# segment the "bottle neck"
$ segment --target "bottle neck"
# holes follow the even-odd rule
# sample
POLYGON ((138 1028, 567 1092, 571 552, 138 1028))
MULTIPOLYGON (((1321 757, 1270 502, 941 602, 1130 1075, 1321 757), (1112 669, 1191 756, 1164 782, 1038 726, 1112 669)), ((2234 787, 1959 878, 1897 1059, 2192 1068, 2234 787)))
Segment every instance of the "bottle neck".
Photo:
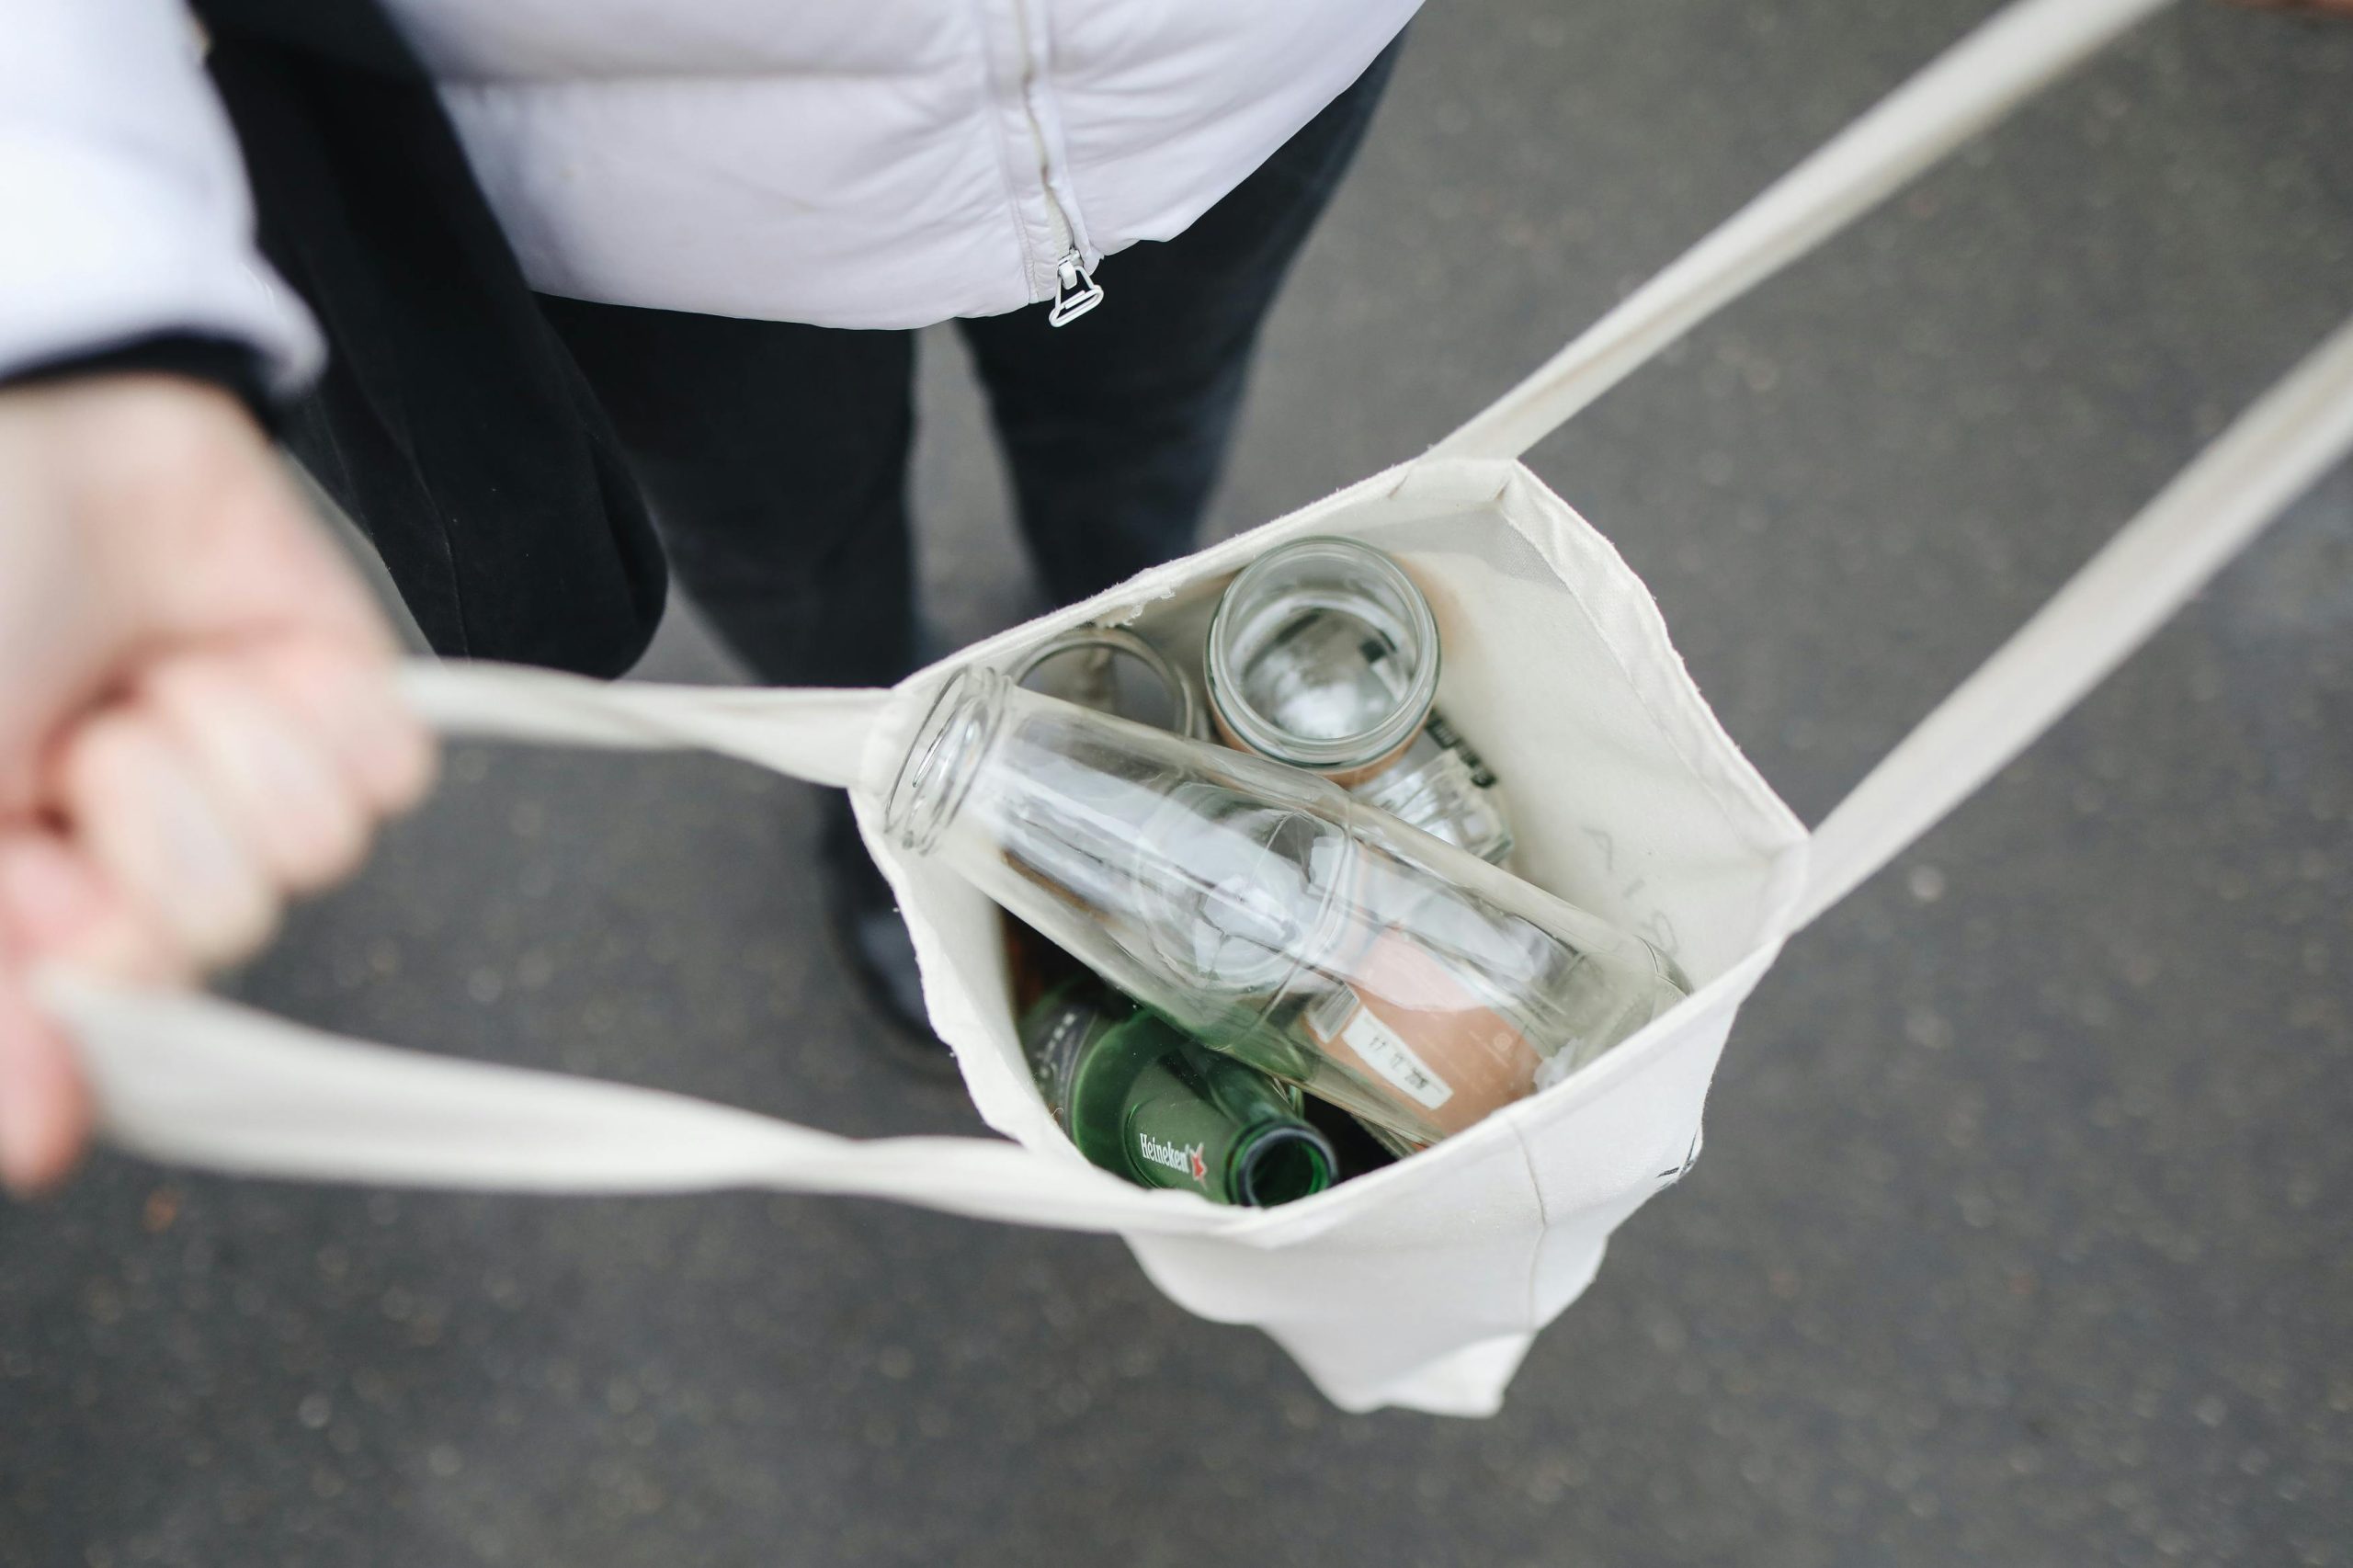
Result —
POLYGON ((1006 677, 992 670, 973 666, 959 673, 943 687, 915 733, 887 801, 884 835, 915 854, 929 855, 942 834, 960 812, 1003 722, 1006 677))
POLYGON ((1238 1204, 1271 1208, 1321 1192, 1330 1186, 1337 1160, 1330 1143, 1319 1131, 1302 1121, 1288 1120, 1263 1124, 1236 1138, 1230 1153, 1228 1188, 1238 1204))

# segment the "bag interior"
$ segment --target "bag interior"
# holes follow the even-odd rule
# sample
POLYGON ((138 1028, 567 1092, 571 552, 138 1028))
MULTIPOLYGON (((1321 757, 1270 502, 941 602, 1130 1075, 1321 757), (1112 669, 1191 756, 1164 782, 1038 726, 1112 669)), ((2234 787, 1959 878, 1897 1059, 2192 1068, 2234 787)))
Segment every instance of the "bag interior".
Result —
MULTIPOLYGON (((1194 676, 1208 617, 1227 579, 1255 554, 1303 534, 1347 534, 1393 553, 1426 593, 1438 618, 1444 653, 1438 706, 1498 777, 1518 840, 1513 869, 1552 892, 1634 930, 1678 960, 1697 990, 1784 932, 1806 833, 1720 729, 1675 654, 1648 593, 1600 535, 1516 464, 1498 494, 1489 467, 1475 500, 1434 485, 1401 497, 1376 481, 974 647, 909 682, 928 687, 968 661, 1005 668, 1033 644, 1091 619, 1127 625, 1158 642, 1194 676)), ((1012 1015, 1005 948, 996 906, 948 869, 881 846, 923 958, 935 1023, 958 1053, 977 1107, 992 1126, 1027 1144, 1076 1154, 1048 1115, 1022 1062, 1012 1015)), ((880 801, 860 800, 871 843, 880 843, 880 801)))

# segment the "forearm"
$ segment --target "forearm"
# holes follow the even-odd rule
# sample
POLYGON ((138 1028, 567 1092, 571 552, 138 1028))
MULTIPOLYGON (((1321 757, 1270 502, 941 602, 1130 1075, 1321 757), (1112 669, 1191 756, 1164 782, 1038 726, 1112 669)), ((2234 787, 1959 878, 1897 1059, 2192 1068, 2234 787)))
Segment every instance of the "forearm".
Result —
POLYGON ((161 337, 250 347, 256 377, 271 391, 291 390, 315 370, 321 348, 309 315, 253 248, 251 204, 235 143, 202 69, 195 28, 176 0, 11 0, 0 64, 0 379, 161 337))

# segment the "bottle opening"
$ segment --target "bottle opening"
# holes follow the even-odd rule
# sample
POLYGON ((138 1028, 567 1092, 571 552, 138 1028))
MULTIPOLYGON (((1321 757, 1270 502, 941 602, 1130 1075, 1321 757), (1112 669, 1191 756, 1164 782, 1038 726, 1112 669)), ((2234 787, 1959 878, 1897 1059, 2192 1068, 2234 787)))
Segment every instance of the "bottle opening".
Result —
POLYGON ((885 810, 884 832, 905 848, 926 855, 961 807, 997 728, 1002 710, 1001 695, 1006 677, 987 669, 969 668, 955 676, 942 689, 916 731, 892 787, 885 810))
POLYGON ((1317 537, 1295 541, 1262 556, 1229 585, 1211 619, 1206 660, 1211 703, 1221 726, 1240 744, 1296 766, 1333 774, 1386 764, 1419 733, 1436 697, 1440 663, 1438 628, 1426 597, 1398 564, 1383 551, 1345 538, 1317 537))
POLYGON ((1155 646, 1124 628, 1090 626, 1066 632, 1041 644, 1008 672, 1016 686, 1176 734, 1202 738, 1199 709, 1192 684, 1155 646))
POLYGON ((1245 1205, 1273 1207, 1319 1193, 1329 1187, 1336 1162, 1329 1144, 1318 1131, 1302 1125, 1279 1125, 1268 1129, 1236 1153, 1235 1195, 1245 1205))

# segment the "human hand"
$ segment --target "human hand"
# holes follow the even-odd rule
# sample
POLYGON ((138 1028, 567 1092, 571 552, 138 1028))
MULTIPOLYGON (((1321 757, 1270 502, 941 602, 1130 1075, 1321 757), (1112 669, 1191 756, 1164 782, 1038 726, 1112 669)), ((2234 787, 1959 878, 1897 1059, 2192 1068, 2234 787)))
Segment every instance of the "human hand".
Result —
POLYGON ((373 603, 311 518, 260 430, 233 397, 200 382, 157 375, 105 375, 0 391, 0 1179, 21 1193, 55 1182, 74 1163, 87 1131, 90 1108, 66 1040, 36 1006, 28 983, 36 967, 55 961, 111 979, 176 984, 261 946, 289 895, 325 885, 355 868, 379 820, 415 802, 429 785, 434 748, 393 688, 394 645, 373 603))

